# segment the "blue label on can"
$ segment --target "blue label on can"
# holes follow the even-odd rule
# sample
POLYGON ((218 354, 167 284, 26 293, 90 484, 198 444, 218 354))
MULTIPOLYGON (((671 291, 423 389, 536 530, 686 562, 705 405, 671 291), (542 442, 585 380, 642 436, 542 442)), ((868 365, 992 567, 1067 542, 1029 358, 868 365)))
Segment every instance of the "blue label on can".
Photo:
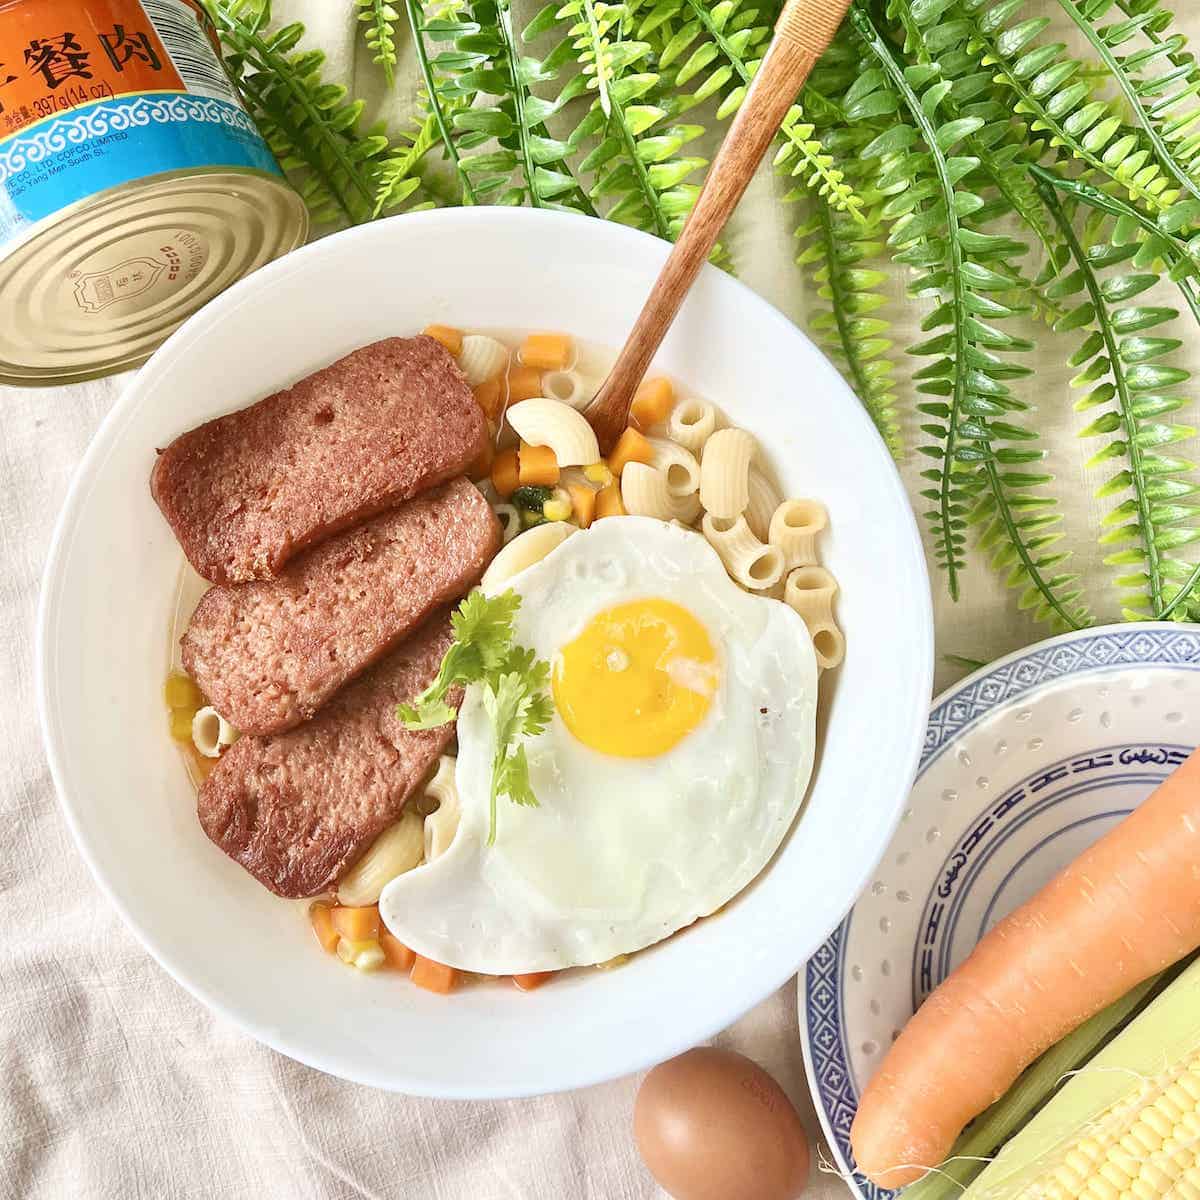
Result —
POLYGON ((129 94, 100 100, 45 119, 0 141, 0 246, 21 230, 75 203, 120 184, 173 171, 201 168, 252 169, 282 174, 249 115, 238 105, 216 97, 176 92, 129 94))

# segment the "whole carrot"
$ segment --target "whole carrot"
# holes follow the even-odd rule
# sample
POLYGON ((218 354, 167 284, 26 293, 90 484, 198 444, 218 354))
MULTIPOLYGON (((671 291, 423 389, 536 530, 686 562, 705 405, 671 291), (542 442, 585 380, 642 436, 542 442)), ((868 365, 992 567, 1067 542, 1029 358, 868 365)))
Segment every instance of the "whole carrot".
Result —
POLYGON ((851 1131, 851 1145, 860 1172, 885 1187, 902 1187, 942 1161, 967 1123, 1002 1096, 1031 1062, 1061 1038, 1136 985, 1200 946, 1200 751, 1196 751, 1134 812, 1074 861, 1034 897, 991 930, 970 955, 926 1000, 895 1042, 863 1094, 851 1131))

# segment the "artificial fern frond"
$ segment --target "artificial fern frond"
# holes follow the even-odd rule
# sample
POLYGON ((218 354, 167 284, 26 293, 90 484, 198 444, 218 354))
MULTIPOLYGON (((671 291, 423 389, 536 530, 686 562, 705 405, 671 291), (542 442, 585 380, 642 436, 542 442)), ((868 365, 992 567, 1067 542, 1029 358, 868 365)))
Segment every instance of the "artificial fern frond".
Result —
MULTIPOLYGON (((1180 191, 1156 160, 1141 130, 1126 124, 1116 105, 1096 96, 1096 84, 1079 60, 1068 55, 1062 42, 1035 44, 1050 22, 1046 17, 1017 18, 1028 5, 1028 0, 961 0, 959 8, 969 29, 972 47, 1016 97, 1015 112, 1030 119, 1031 132, 1048 134, 1050 147, 1060 156, 1075 157, 1100 178, 1118 183, 1136 201, 1157 212, 1169 207, 1180 191)), ((938 0, 944 8, 950 1, 938 0)))
POLYGON ((365 43, 372 52, 374 62, 381 67, 389 87, 394 86, 397 61, 394 26, 401 14, 386 0, 353 0, 354 6, 359 9, 358 20, 362 24, 365 43))
POLYGON ((629 10, 625 4, 608 5, 586 0, 571 0, 557 11, 557 18, 571 22, 567 32, 582 68, 587 87, 593 96, 591 108, 571 139, 572 149, 592 145, 578 169, 595 174, 590 196, 599 204, 607 205, 605 217, 644 229, 670 240, 676 236, 693 205, 699 188, 687 180, 707 165, 705 158, 680 154, 681 149, 704 133, 702 126, 675 122, 684 105, 675 97, 664 95, 660 73, 653 69, 651 44, 633 36, 629 10))
POLYGON ((876 206, 855 220, 836 210, 826 198, 818 197, 813 201, 813 217, 794 234, 806 246, 795 261, 810 270, 820 298, 827 304, 810 315, 809 327, 833 356, 894 456, 899 458, 902 450, 894 381, 894 364, 888 353, 894 343, 887 337, 891 324, 879 313, 887 301, 880 288, 887 279, 886 273, 869 264, 883 252, 883 231, 876 206))
POLYGON ((1153 39, 1147 47, 1121 56, 1116 48, 1128 42, 1155 20, 1152 9, 1106 27, 1098 27, 1094 22, 1110 5, 1112 0, 1057 0, 1059 5, 1084 36, 1110 74, 1159 160, 1176 184, 1200 200, 1200 184, 1196 176, 1200 154, 1200 109, 1195 101, 1200 84, 1192 64, 1179 65, 1170 61, 1172 46, 1153 39))
POLYGON ((271 0, 218 0, 211 13, 226 51, 225 62, 252 109, 265 140, 295 184, 318 224, 343 220, 354 224, 370 219, 375 209, 381 158, 389 148, 388 138, 376 129, 360 133, 357 127, 364 102, 346 100, 346 88, 322 80, 323 53, 319 50, 295 51, 305 28, 296 22, 270 32, 271 0))
POLYGON ((1200 530, 1193 523, 1200 510, 1190 499, 1200 488, 1187 477, 1194 464, 1159 451, 1195 435, 1195 429, 1162 420, 1185 406, 1185 398, 1171 392, 1190 378, 1188 371, 1162 361, 1181 345, 1180 340, 1153 333, 1178 315, 1173 309, 1126 303, 1159 281, 1156 275, 1125 271, 1137 245, 1117 246, 1101 242, 1084 249, 1067 214, 1049 184, 1041 180, 1042 192, 1069 252, 1072 268, 1054 284, 1061 298, 1079 301, 1059 324, 1060 329, 1085 331, 1086 337, 1069 362, 1078 372, 1071 385, 1087 391, 1075 404, 1076 411, 1100 411, 1079 436, 1111 439, 1089 462, 1090 466, 1121 462, 1121 469, 1098 490, 1099 497, 1120 497, 1120 503, 1105 517, 1101 545, 1123 547, 1104 558, 1107 565, 1136 569, 1117 578, 1118 586, 1130 592, 1123 611, 1128 620, 1161 616, 1193 568, 1172 555, 1175 550, 1200 539, 1200 530))
MULTIPOLYGON (((658 67, 664 71, 678 63, 671 86, 682 89, 699 79, 699 85, 685 98, 688 107, 718 96, 717 119, 724 120, 738 111, 772 38, 771 21, 758 22, 759 12, 731 0, 722 0, 711 7, 702 0, 660 0, 639 20, 637 37, 653 41, 658 49, 658 67)), ((778 138, 781 144, 775 164, 786 165, 808 190, 828 199, 835 209, 855 213, 862 210, 863 200, 846 181, 845 174, 814 134, 814 125, 806 120, 799 104, 785 116, 778 138)))
MULTIPOLYGON (((910 291, 936 301, 922 328, 934 335, 909 351, 934 361, 917 372, 918 392, 933 398, 917 406, 931 420, 921 427, 932 440, 920 450, 939 464, 922 475, 934 485, 921 494, 933 504, 927 515, 933 525, 935 555, 945 570, 950 594, 957 599, 969 523, 982 526, 981 542, 1011 586, 1022 588, 1019 604, 1060 625, 1074 628, 1084 623, 1076 576, 1059 570, 1067 555, 1052 548, 1057 538, 1054 499, 1040 490, 1048 476, 1019 469, 1042 459, 1034 432, 1007 419, 1028 406, 1012 393, 1007 381, 1030 373, 1028 368, 1002 355, 1031 348, 1030 343, 1003 332, 991 322, 1014 315, 1015 309, 996 298, 1012 289, 1013 275, 1004 265, 1025 247, 977 227, 970 217, 986 208, 984 199, 962 184, 980 166, 976 158, 953 153, 956 145, 982 128, 982 116, 946 117, 941 108, 953 96, 955 84, 930 63, 902 67, 860 3, 855 2, 849 18, 879 66, 862 74, 845 96, 845 117, 880 117, 903 110, 911 124, 893 124, 862 151, 864 159, 881 159, 877 186, 891 194, 882 215, 895 221, 887 240, 896 248, 895 258, 920 272, 910 291)), ((929 4, 913 16, 922 33, 941 13, 929 4)))
POLYGON ((416 172, 421 161, 440 141, 436 118, 430 113, 405 140, 406 144, 393 148, 380 162, 376 187, 376 197, 372 215, 376 217, 397 211, 421 186, 422 180, 416 172))

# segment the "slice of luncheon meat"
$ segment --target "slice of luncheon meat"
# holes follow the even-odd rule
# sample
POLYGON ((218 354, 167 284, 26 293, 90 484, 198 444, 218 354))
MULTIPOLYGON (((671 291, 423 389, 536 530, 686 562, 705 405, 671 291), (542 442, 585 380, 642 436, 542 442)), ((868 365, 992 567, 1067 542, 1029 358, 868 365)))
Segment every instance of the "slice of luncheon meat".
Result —
POLYGON ((198 818, 208 838, 270 890, 287 898, 307 897, 329 890, 384 829, 397 819, 409 797, 421 783, 454 733, 453 723, 432 730, 412 731, 401 726, 396 710, 399 703, 413 699, 433 679, 453 638, 448 613, 442 610, 389 656, 344 690, 313 719, 280 736, 243 737, 227 750, 198 792, 198 818))
POLYGON ((282 733, 314 715, 344 685, 401 642, 435 609, 461 597, 476 583, 500 544, 499 524, 486 500, 469 481, 459 478, 327 540, 296 558, 275 579, 212 587, 199 602, 182 640, 182 664, 214 707, 240 732, 255 734, 282 733))
POLYGON ((465 471, 484 449, 487 435, 486 421, 453 357, 432 337, 390 338, 363 347, 280 392, 186 432, 159 453, 151 478, 151 492, 196 572, 215 584, 274 577, 288 560, 307 547, 465 471))

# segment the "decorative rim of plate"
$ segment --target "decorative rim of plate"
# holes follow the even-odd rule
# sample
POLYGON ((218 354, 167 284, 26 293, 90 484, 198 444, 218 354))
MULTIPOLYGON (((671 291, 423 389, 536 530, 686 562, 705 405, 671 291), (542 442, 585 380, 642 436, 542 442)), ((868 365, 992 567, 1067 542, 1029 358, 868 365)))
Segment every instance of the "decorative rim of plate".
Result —
MULTIPOLYGON (((1065 633, 1012 653, 980 669, 940 694, 933 702, 914 786, 928 769, 959 737, 995 710, 1065 678, 1123 667, 1200 669, 1200 629, 1170 622, 1095 627, 1065 633)), ((888 1200, 898 1193, 879 1187, 851 1169, 849 1134, 858 1101, 842 1013, 845 952, 854 913, 853 908, 798 974, 798 1004, 801 1041, 807 1075, 821 1125, 840 1172, 863 1200, 888 1200)))

